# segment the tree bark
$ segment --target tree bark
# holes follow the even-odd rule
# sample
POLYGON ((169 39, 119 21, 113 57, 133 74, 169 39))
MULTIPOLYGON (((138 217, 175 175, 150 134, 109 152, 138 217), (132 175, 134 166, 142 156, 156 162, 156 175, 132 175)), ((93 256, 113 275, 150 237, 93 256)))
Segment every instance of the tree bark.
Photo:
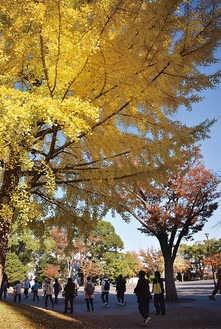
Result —
POLYGON ((0 218, 1 227, 0 230, 0 286, 1 288, 2 279, 5 267, 6 255, 8 243, 8 239, 10 231, 11 225, 10 221, 7 221, 3 220, 0 218))
POLYGON ((179 302, 179 300, 176 288, 174 274, 173 266, 174 262, 172 258, 170 257, 164 257, 165 267, 165 279, 166 297, 166 301, 169 302, 179 302))

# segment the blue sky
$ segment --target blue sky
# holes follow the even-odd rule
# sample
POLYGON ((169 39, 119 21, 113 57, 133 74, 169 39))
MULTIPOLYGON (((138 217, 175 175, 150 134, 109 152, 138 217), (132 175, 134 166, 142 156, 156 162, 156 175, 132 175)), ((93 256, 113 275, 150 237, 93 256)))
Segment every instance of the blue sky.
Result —
MULTIPOLYGON (((221 175, 221 146, 220 148, 221 140, 221 86, 216 90, 207 90, 200 94, 205 97, 200 103, 194 104, 191 112, 181 109, 179 115, 179 120, 190 126, 196 125, 208 118, 209 119, 217 118, 218 120, 211 129, 211 138, 201 142, 202 147, 201 151, 207 169, 215 170, 219 170, 221 175)), ((115 228, 116 233, 121 237, 126 251, 138 251, 142 249, 146 250, 152 246, 157 249, 160 248, 157 239, 143 234, 137 230, 139 223, 133 217, 128 225, 119 216, 115 218, 107 217, 106 220, 111 222, 115 228)), ((221 223, 221 203, 220 206, 204 227, 202 231, 193 236, 194 241, 188 243, 192 244, 196 241, 206 240, 205 233, 209 233, 209 239, 215 238, 220 240, 221 236, 221 225, 215 225, 220 221, 221 223)), ((181 243, 187 243, 184 239, 181 243)))

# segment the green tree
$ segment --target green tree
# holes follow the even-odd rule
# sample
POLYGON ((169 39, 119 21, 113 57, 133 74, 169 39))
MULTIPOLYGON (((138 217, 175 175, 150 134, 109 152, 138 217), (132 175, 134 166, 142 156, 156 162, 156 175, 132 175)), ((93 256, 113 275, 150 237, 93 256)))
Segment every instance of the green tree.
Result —
POLYGON ((5 271, 7 274, 8 278, 8 282, 12 284, 19 279, 22 283, 28 274, 28 270, 29 270, 28 266, 23 265, 18 256, 14 253, 8 253, 7 256, 6 262, 5 271))
POLYGON ((125 255, 125 266, 129 267, 128 268, 127 274, 124 275, 129 278, 130 278, 134 276, 137 276, 139 271, 140 270, 142 269, 142 265, 143 265, 138 253, 133 251, 127 251, 125 255))
POLYGON ((53 257, 52 256, 54 249, 55 244, 53 240, 50 236, 48 228, 42 227, 36 226, 32 229, 28 228, 24 231, 23 228, 19 227, 18 222, 13 224, 12 230, 9 241, 8 252, 11 253, 16 254, 21 262, 24 266, 28 266, 29 270, 38 276, 40 258, 41 259, 43 257, 48 259, 48 262, 52 261, 53 257))
POLYGON ((185 259, 190 261, 199 269, 200 273, 200 278, 204 280, 204 271, 206 267, 213 268, 211 269, 215 272, 221 262, 221 240, 211 239, 208 241, 206 240, 197 242, 193 245, 181 244, 179 249, 180 253, 185 259))
MULTIPOLYGON (((58 187, 62 186, 64 192, 69 187, 68 194, 72 194, 72 204, 66 205, 74 221, 78 212, 85 221, 103 216, 98 216, 107 205, 109 187, 135 175, 154 174, 173 166, 172 154, 178 162, 181 145, 193 143, 193 139, 206 135, 211 124, 206 122, 195 129, 190 129, 167 118, 168 114, 175 113, 181 104, 190 110, 192 102, 201 100, 197 93, 204 89, 213 87, 219 80, 219 71, 208 75, 198 69, 216 62, 214 55, 220 41, 220 2, 203 0, 192 3, 175 0, 156 1, 118 0, 77 1, 69 0, 26 1, 2 0, 0 10, 0 32, 1 36, 0 51, 0 164, 0 278, 4 266, 11 224, 18 219, 26 228, 30 223, 45 217, 54 211, 53 203, 61 206, 62 199, 56 202, 58 187)), ((62 204, 63 211, 67 213, 66 206, 62 204)))
POLYGON ((120 263, 122 259, 122 250, 124 246, 122 241, 119 235, 117 235, 113 226, 111 223, 103 220, 99 220, 97 224, 93 231, 90 232, 83 237, 84 245, 85 243, 86 250, 82 258, 91 260, 96 263, 100 263, 101 275, 107 274, 112 281, 114 281, 116 277, 116 267, 120 266, 115 263, 120 263))
POLYGON ((124 245, 119 235, 116 234, 114 226, 109 222, 103 220, 99 220, 97 224, 93 231, 88 233, 84 238, 84 242, 86 246, 88 249, 87 257, 103 261, 107 260, 110 256, 111 254, 115 254, 118 251, 123 249, 124 245))

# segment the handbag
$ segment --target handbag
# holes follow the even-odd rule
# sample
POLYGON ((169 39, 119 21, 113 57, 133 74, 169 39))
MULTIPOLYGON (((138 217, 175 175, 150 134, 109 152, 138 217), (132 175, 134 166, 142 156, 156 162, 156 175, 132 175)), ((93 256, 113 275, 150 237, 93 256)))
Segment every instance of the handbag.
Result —
POLYGON ((16 295, 16 290, 15 291, 14 289, 12 294, 14 298, 16 295))

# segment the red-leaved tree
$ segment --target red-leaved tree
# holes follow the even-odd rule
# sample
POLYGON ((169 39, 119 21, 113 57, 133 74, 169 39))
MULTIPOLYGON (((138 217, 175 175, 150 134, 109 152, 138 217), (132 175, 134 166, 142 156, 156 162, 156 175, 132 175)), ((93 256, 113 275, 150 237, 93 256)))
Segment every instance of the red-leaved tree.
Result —
POLYGON ((211 217, 218 206, 217 200, 221 194, 217 190, 219 182, 215 174, 208 170, 206 170, 198 149, 196 147, 194 155, 188 160, 185 156, 183 165, 177 168, 177 172, 173 174, 169 173, 162 184, 158 183, 154 180, 150 183, 145 181, 134 184, 134 190, 127 188, 126 196, 122 200, 124 209, 127 209, 142 225, 140 229, 142 233, 154 236, 158 239, 164 259, 165 269, 166 300, 172 302, 179 302, 174 279, 174 263, 180 243, 182 239, 191 239, 193 234, 201 230, 206 222, 211 217))

